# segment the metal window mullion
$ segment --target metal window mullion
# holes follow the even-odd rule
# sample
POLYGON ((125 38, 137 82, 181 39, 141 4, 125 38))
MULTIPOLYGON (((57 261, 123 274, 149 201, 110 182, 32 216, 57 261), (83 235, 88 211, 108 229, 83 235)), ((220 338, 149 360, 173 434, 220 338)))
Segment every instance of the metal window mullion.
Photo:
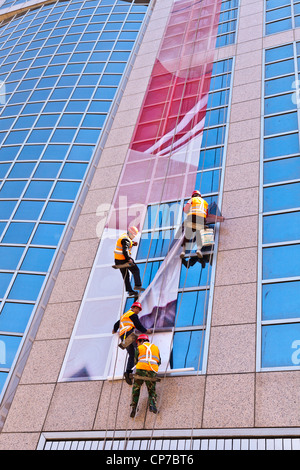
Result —
POLYGON ((265 183, 263 184, 263 188, 267 188, 279 186, 284 185, 286 185, 298 183, 300 182, 300 179, 294 179, 292 180, 287 180, 271 183, 265 183))
POLYGON ((293 154, 288 154, 280 156, 273 157, 269 158, 266 158, 262 161, 265 163, 271 162, 274 161, 287 159, 292 158, 299 156, 299 154, 297 153, 293 154))
POLYGON ((262 320, 262 326, 269 326, 276 325, 287 324, 300 323, 300 317, 296 317, 294 318, 278 319, 266 320, 262 320))
POLYGON ((295 27, 295 21, 294 6, 294 2, 295 1, 291 0, 291 14, 292 28, 294 31, 295 27))
POLYGON ((288 213, 299 212, 300 210, 300 206, 298 207, 292 208, 279 210, 275 211, 266 212, 262 212, 262 215, 265 216, 270 216, 283 214, 288 213))
POLYGON ((279 283, 288 282, 300 281, 300 276, 292 276, 294 277, 290 277, 274 278, 262 279, 262 285, 279 283))
POLYGON ((267 243, 262 243, 262 249, 269 248, 283 247, 286 246, 299 245, 300 243, 300 239, 298 240, 293 240, 281 242, 267 243))

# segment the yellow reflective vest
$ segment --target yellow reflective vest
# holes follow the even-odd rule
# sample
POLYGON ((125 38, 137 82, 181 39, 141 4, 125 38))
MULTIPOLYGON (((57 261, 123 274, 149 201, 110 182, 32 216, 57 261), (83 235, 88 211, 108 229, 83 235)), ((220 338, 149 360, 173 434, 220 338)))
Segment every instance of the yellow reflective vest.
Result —
POLYGON ((147 370, 157 372, 161 361, 160 357, 160 353, 158 347, 153 344, 145 341, 142 345, 138 346, 138 361, 136 365, 136 369, 147 370))
POLYGON ((204 218, 207 216, 208 210, 208 204, 203 198, 199 197, 194 197, 189 200, 190 206, 191 204, 188 215, 196 215, 200 216, 204 218))
POLYGON ((135 313, 131 310, 129 310, 121 316, 120 320, 120 324, 119 331, 120 336, 124 335, 122 334, 126 334, 133 328, 135 328, 134 324, 130 318, 130 316, 134 314, 135 313))
POLYGON ((125 256, 123 254, 122 240, 126 238, 130 242, 129 253, 131 256, 131 250, 133 243, 129 236, 125 233, 120 236, 120 237, 117 241, 114 252, 114 255, 115 259, 120 260, 125 260, 125 256))

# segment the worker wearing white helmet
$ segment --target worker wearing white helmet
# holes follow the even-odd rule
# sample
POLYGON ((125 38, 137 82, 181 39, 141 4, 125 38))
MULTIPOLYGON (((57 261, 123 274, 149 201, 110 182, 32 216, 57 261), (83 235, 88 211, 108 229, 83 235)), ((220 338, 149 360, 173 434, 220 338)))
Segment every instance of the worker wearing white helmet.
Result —
POLYGON ((138 229, 134 226, 130 226, 127 231, 127 233, 122 234, 117 241, 114 252, 115 265, 121 265, 127 263, 131 264, 126 268, 120 268, 121 273, 125 283, 125 288, 129 296, 134 297, 138 297, 138 292, 134 290, 135 289, 142 290, 140 274, 139 267, 135 263, 131 256, 131 251, 132 247, 138 244, 132 240, 139 234, 138 229), (132 288, 128 270, 132 273, 134 280, 135 285, 134 289, 132 288))

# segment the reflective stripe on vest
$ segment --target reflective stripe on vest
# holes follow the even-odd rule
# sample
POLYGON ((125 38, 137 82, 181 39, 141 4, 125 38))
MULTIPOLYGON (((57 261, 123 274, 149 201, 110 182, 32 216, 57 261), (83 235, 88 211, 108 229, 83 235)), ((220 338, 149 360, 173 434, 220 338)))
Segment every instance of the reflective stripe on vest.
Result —
POLYGON ((146 342, 143 343, 143 344, 138 347, 139 352, 138 359, 138 363, 136 366, 137 369, 151 370, 157 372, 158 370, 160 360, 158 347, 150 343, 146 342))
POLYGON ((120 323, 120 333, 119 331, 120 336, 121 336, 129 331, 133 328, 134 328, 134 324, 130 318, 129 317, 134 314, 134 312, 130 310, 121 316, 120 323))
POLYGON ((114 252, 114 255, 115 259, 121 260, 125 260, 125 256, 123 254, 122 240, 125 239, 126 239, 130 242, 129 253, 131 256, 132 241, 129 236, 125 233, 117 240, 117 241, 114 252))
POLYGON ((191 207, 188 215, 198 215, 202 217, 206 217, 207 215, 208 208, 208 204, 205 200, 200 197, 192 197, 190 201, 191 207))

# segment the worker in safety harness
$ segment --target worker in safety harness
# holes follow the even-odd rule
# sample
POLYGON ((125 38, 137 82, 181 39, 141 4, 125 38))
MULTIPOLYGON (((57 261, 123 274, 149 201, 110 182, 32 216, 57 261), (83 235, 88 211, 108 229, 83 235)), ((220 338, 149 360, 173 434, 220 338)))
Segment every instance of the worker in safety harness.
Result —
POLYGON ((133 246, 137 246, 137 242, 132 241, 138 234, 138 229, 134 226, 129 227, 127 233, 122 234, 117 241, 114 252, 115 264, 120 265, 127 263, 129 263, 130 267, 120 268, 121 273, 125 283, 125 288, 128 293, 129 297, 138 297, 139 293, 136 291, 134 289, 144 290, 141 285, 141 281, 139 267, 135 263, 131 256, 131 250, 133 246), (132 288, 129 276, 129 270, 132 274, 134 279, 135 286, 133 290, 132 288))
POLYGON ((184 258, 186 254, 185 249, 186 243, 194 237, 194 232, 196 232, 196 237, 197 249, 196 253, 199 258, 203 257, 201 250, 202 246, 201 235, 201 230, 204 229, 205 224, 205 220, 207 216, 208 212, 208 203, 201 197, 201 193, 196 189, 192 194, 191 198, 187 203, 184 208, 184 212, 188 214, 184 222, 184 237, 182 245, 182 251, 180 255, 181 258, 184 258))
MULTIPOLYGON (((146 334, 142 334, 137 339, 137 348, 135 353, 136 371, 136 375, 147 378, 148 377, 154 379, 156 378, 159 366, 161 363, 160 352, 158 348, 155 344, 150 343, 148 336, 146 334)), ((149 411, 157 414, 156 400, 157 402, 156 385, 156 380, 145 380, 148 392, 149 400, 149 411)), ((132 391, 132 401, 131 405, 132 409, 130 417, 134 418, 136 413, 140 394, 140 390, 144 380, 136 378, 134 380, 132 391)))
MULTIPOLYGON (((119 334, 122 341, 126 337, 133 334, 135 329, 141 332, 150 334, 151 330, 144 327, 140 321, 138 315, 142 310, 142 305, 138 302, 134 302, 129 310, 121 316, 120 320, 117 321, 114 325, 112 333, 115 334, 119 329, 119 334)), ((130 385, 132 385, 132 380, 130 375, 134 366, 135 351, 137 346, 135 340, 136 336, 133 336, 134 340, 126 349, 128 353, 128 357, 126 370, 124 374, 125 381, 130 385)))

